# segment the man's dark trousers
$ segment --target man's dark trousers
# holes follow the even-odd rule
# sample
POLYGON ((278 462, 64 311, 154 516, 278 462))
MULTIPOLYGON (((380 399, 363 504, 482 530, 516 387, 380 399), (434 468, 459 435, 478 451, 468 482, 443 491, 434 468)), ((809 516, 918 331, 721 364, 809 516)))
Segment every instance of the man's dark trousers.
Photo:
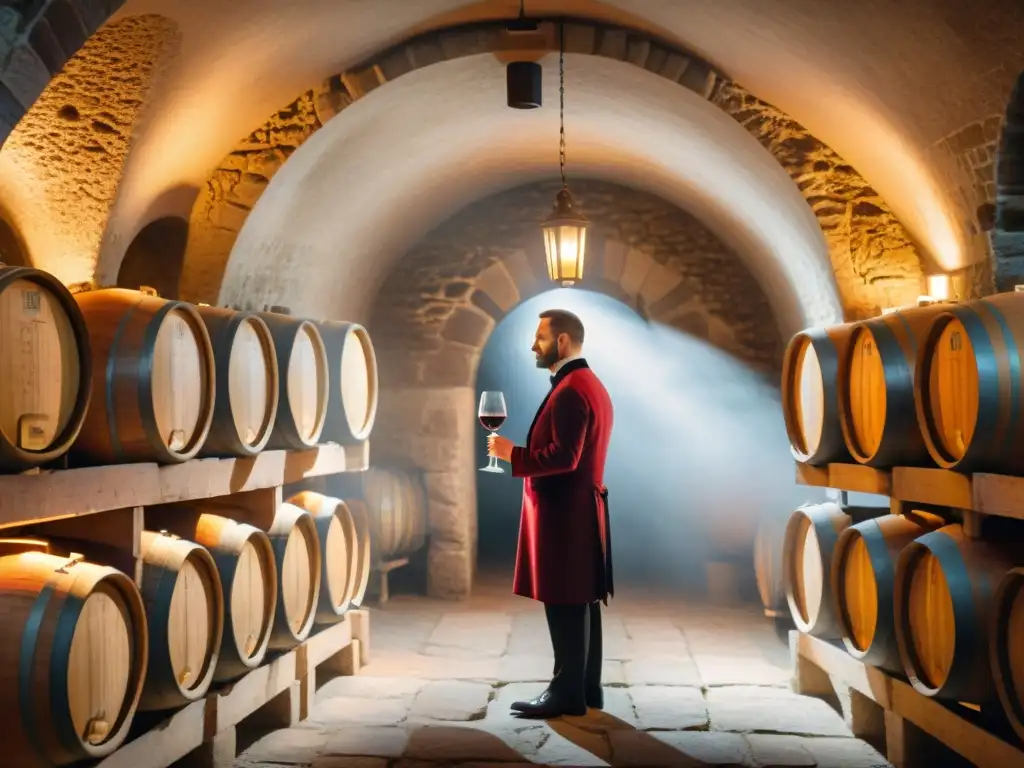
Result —
POLYGON ((600 602, 580 604, 544 604, 555 659, 553 675, 548 691, 558 700, 570 705, 583 704, 599 707, 604 706, 601 683, 603 654, 603 638, 600 602))

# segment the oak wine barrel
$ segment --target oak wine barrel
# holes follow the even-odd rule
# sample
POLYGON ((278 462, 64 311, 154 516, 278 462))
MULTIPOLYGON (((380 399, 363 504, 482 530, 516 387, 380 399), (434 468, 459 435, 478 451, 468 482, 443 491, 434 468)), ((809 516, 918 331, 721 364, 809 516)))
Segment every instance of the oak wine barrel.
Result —
POLYGON ((200 545, 165 532, 143 531, 141 540, 140 555, 143 564, 142 595, 146 607, 150 648, 148 672, 139 709, 146 711, 170 709, 198 699, 205 695, 212 683, 224 629, 224 597, 217 569, 211 554, 200 545))
POLYGON ((8 636, 0 645, 0 703, 4 713, 0 725, 4 764, 14 766, 49 765, 62 766, 108 755, 125 741, 139 702, 148 663, 147 624, 142 598, 132 579, 116 569, 84 561, 78 556, 51 555, 44 540, 5 541, 0 548, 0 610, 8 636))
POLYGON ((765 615, 770 618, 779 618, 787 614, 785 584, 783 574, 783 548, 787 523, 787 519, 775 513, 765 513, 760 516, 754 544, 753 560, 757 587, 764 609, 765 615))
POLYGON ((258 315, 266 324, 273 338, 279 372, 279 397, 276 417, 271 436, 266 447, 272 449, 304 450, 316 446, 325 427, 331 379, 323 338, 313 322, 278 313, 265 312, 258 315))
POLYGON ((277 605, 269 643, 270 650, 288 650, 308 637, 313 627, 321 588, 322 559, 317 528, 310 513, 290 503, 283 503, 278 506, 274 521, 268 533, 274 554, 278 577, 277 605))
POLYGON ((355 539, 357 548, 354 563, 352 596, 351 605, 355 607, 361 606, 365 596, 373 563, 373 533, 370 520, 370 514, 364 501, 356 499, 350 499, 345 502, 352 518, 356 535, 355 539))
POLYGON ((321 552, 321 589, 315 620, 318 625, 340 621, 348 609, 357 586, 358 575, 358 537, 354 521, 347 505, 340 499, 312 491, 303 491, 287 501, 305 510, 312 515, 317 529, 321 552))
POLYGON ((343 445, 358 444, 369 438, 374 425, 378 404, 378 371, 374 348, 368 330, 363 326, 353 322, 323 321, 315 323, 323 339, 326 358, 330 371, 329 377, 330 383, 324 430, 320 438, 343 445))
POLYGON ((935 318, 921 346, 915 390, 919 428, 931 457, 940 467, 969 473, 978 471, 1011 474, 1024 473, 1024 453, 1016 448, 1024 442, 1024 384, 1021 353, 1024 348, 1024 293, 1005 293, 949 307, 935 318))
POLYGON ((850 460, 849 453, 844 442, 840 421, 837 383, 845 374, 845 353, 854 324, 847 323, 821 328, 810 328, 795 334, 791 339, 785 351, 781 384, 781 396, 786 427, 793 454, 797 461, 817 466, 850 460))
POLYGON ((851 656, 871 665, 896 673, 903 671, 898 648, 894 618, 894 589, 896 564, 902 550, 918 537, 944 526, 945 522, 940 516, 920 511, 913 511, 905 515, 886 515, 851 525, 840 535, 836 544, 831 574, 831 587, 834 597, 841 638, 851 656))
POLYGON ((200 305, 197 310, 210 336, 216 367, 216 395, 212 424, 200 456, 254 456, 268 444, 276 420, 279 398, 279 370, 274 342, 267 324, 255 313, 200 305))
POLYGON ((0 382, 4 383, 0 396, 0 469, 20 471, 52 461, 66 452, 77 437, 85 420, 93 388, 91 351, 88 330, 72 294, 53 275, 27 267, 7 267, 0 264, 0 382))
POLYGON ((427 510, 426 493, 421 477, 399 469, 370 468, 364 475, 364 500, 370 513, 371 533, 374 555, 378 561, 399 557, 416 551, 423 546, 426 534, 426 516, 427 510))
POLYGON ((212 556, 217 568, 224 598, 224 629, 213 679, 215 683, 231 681, 260 665, 267 655, 271 630, 276 613, 278 586, 278 576, 273 549, 266 533, 256 526, 239 522, 233 518, 245 519, 248 511, 230 505, 211 502, 203 502, 189 507, 154 507, 146 510, 146 520, 148 525, 168 530, 205 548, 212 556))
POLYGON ((873 467, 912 466, 931 463, 916 420, 914 387, 919 341, 925 337, 933 319, 948 308, 950 304, 934 304, 897 310, 877 318, 855 323, 846 352, 845 374, 838 381, 841 428, 848 451, 857 462, 873 467))
POLYGON ((817 504, 805 505, 794 511, 787 524, 783 543, 783 570, 787 601, 792 618, 798 630, 819 638, 832 639, 838 638, 839 630, 830 589, 830 576, 835 547, 841 533, 854 523, 887 513, 889 508, 865 507, 845 507, 833 501, 817 504))
POLYGON ((990 641, 990 664, 998 695, 1007 719, 1019 738, 1024 740, 1024 568, 1016 568, 1007 573, 995 592, 990 641))
POLYGON ((195 457, 205 442, 212 421, 215 397, 214 359, 209 336, 196 308, 184 302, 166 300, 143 292, 114 288, 81 293, 74 296, 88 327, 92 351, 94 392, 83 428, 71 450, 79 457, 97 463, 118 463, 152 461, 167 464, 179 463, 195 457))
POLYGON ((894 608, 897 642, 904 671, 915 690, 929 697, 974 703, 986 702, 995 693, 989 660, 989 631, 995 591, 1005 574, 1017 564, 1007 547, 993 542, 966 538, 960 524, 953 524, 921 536, 904 549, 897 562, 894 593, 894 608))

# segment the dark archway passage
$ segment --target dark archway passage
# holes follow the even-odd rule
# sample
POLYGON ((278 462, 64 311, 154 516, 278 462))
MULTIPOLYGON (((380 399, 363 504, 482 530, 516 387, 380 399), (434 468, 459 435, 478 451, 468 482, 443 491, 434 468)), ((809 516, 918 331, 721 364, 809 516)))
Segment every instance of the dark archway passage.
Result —
POLYGON ((179 295, 179 286, 188 234, 188 222, 178 217, 165 217, 152 222, 142 229, 129 246, 120 267, 117 282, 118 287, 135 289, 141 286, 153 287, 162 298, 177 299, 179 295))
POLYGON ((991 235, 996 264, 996 286, 999 291, 1013 290, 1015 285, 1024 283, 1024 71, 1017 81, 1010 98, 999 144, 996 170, 997 192, 995 225, 991 235))

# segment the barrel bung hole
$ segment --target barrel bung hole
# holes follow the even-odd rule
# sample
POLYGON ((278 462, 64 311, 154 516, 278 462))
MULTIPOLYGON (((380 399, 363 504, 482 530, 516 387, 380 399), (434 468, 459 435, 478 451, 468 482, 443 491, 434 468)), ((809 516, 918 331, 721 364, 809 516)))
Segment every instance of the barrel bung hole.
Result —
POLYGON ((978 416, 979 375, 973 347, 965 328, 959 319, 951 319, 943 328, 932 351, 928 375, 928 397, 927 408, 932 428, 932 435, 946 455, 957 461, 963 458, 973 438, 978 416))
POLYGON ((822 566, 822 556, 819 542, 813 524, 804 517, 797 533, 797 546, 794 555, 794 569, 793 589, 801 619, 808 624, 812 624, 816 621, 824 590, 824 572, 822 566))
POLYGON ((843 615, 847 623, 851 641, 859 651, 865 652, 870 648, 876 632, 878 615, 877 584, 866 542, 861 536, 855 536, 843 555, 842 589, 841 602, 843 615))
POLYGON ((927 549, 914 556, 908 576, 910 583, 906 609, 906 618, 915 665, 914 672, 925 685, 933 689, 941 688, 948 677, 953 662, 956 638, 953 601, 940 561, 927 549))

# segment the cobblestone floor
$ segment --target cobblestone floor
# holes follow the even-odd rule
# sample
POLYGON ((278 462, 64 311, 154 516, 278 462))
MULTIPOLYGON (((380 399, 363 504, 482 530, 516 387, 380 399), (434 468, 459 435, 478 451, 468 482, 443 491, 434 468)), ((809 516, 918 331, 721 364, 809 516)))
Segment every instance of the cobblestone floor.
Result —
POLYGON ((470 601, 454 603, 402 596, 371 612, 371 660, 359 676, 333 679, 320 688, 312 716, 294 728, 273 732, 252 743, 235 763, 240 768, 415 768, 434 766, 572 765, 577 766, 702 766, 707 765, 869 767, 889 765, 873 748, 852 736, 840 715, 822 700, 796 695, 789 690, 790 666, 788 650, 756 608, 720 608, 632 590, 618 596, 604 614, 606 711, 541 722, 515 719, 507 708, 514 699, 530 698, 544 690, 553 662, 541 607, 531 601, 510 595, 507 578, 489 578, 470 601))

